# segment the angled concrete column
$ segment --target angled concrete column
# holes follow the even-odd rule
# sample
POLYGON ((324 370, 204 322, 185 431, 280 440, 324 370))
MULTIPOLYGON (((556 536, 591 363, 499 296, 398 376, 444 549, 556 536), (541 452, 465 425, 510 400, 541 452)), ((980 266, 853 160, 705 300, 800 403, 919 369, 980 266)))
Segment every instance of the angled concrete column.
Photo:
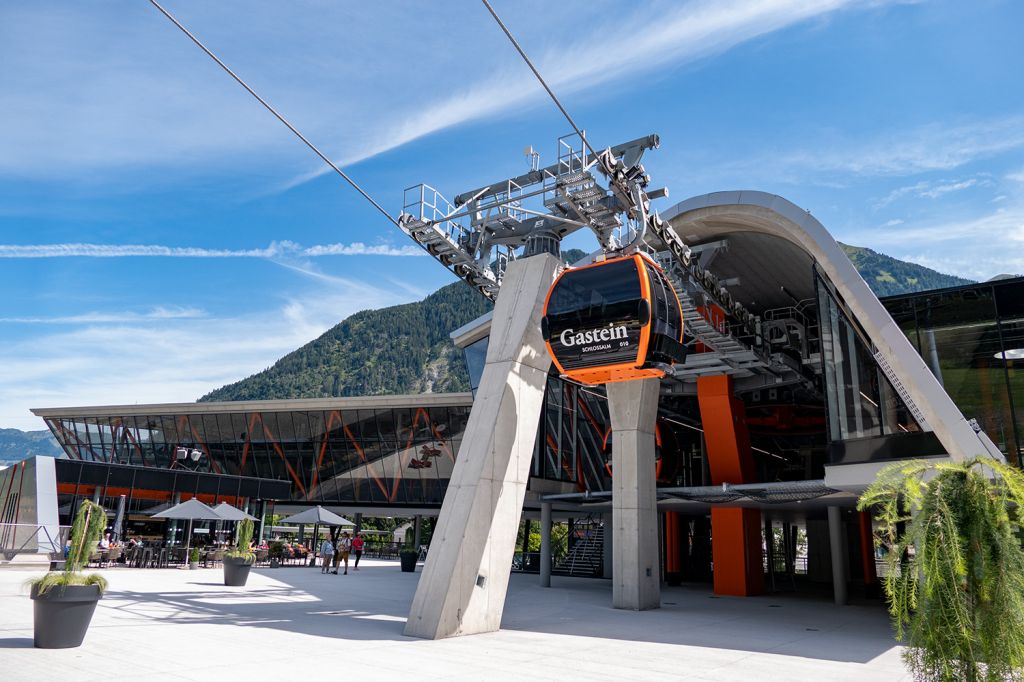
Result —
POLYGON ((837 605, 845 605, 847 601, 847 567, 844 550, 845 540, 843 531, 842 510, 837 506, 829 506, 827 510, 832 574, 834 590, 834 600, 837 605))
POLYGON ((660 584, 658 526, 655 472, 656 465, 655 430, 660 384, 659 379, 645 379, 609 384, 607 390, 613 437, 613 575, 613 608, 641 610, 660 608, 660 584))
POLYGON ((542 587, 551 587, 551 582, 552 559, 551 552, 552 510, 552 502, 541 502, 541 536, 540 559, 540 582, 542 587))
POLYGON ((498 630, 500 625, 517 534, 542 406, 547 373, 551 363, 539 330, 544 301, 560 261, 545 253, 511 263, 506 273, 494 310, 485 367, 434 533, 430 552, 421 575, 405 630, 406 635, 433 639, 498 630))

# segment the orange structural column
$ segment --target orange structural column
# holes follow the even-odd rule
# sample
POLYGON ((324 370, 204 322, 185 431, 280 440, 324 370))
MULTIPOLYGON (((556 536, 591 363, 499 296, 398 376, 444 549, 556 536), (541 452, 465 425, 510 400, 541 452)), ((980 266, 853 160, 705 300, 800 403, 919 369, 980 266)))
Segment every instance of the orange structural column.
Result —
MULTIPOLYGON (((732 378, 726 375, 699 377, 697 383, 699 405, 711 478, 714 485, 754 482, 754 470, 744 404, 733 395, 732 378)), ((761 512, 756 509, 729 507, 713 507, 711 513, 714 590, 717 595, 750 596, 764 592, 762 556, 761 512)))
POLYGON ((721 595, 740 596, 750 596, 764 593, 764 584, 761 545, 761 510, 735 507, 714 507, 711 516, 714 592, 721 595))

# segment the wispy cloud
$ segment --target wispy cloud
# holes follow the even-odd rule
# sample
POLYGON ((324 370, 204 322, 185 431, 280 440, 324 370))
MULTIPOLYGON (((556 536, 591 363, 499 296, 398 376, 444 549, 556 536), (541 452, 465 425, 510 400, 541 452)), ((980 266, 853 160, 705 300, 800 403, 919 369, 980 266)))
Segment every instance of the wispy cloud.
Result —
MULTIPOLYGON (((822 17, 848 7, 890 4, 879 0, 766 0, 759 2, 724 1, 679 3, 671 7, 643 8, 626 17, 617 17, 613 25, 595 26, 580 39, 562 43, 562 47, 533 55, 546 81, 563 96, 625 78, 641 76, 666 65, 681 65, 723 52, 752 39, 781 30, 812 18, 822 17), (609 49, 608 36, 630 36, 615 42, 615 49, 609 49)), ((352 164, 398 147, 425 136, 461 124, 547 101, 547 96, 524 64, 516 59, 482 82, 458 84, 457 92, 420 108, 415 115, 380 128, 360 145, 350 148, 341 157, 341 164, 352 164)), ((319 166, 287 182, 284 187, 289 188, 332 171, 319 166)), ((506 42, 496 27, 494 40, 506 42)))
POLYGON ((94 311, 77 315, 45 317, 0 317, 0 323, 35 324, 103 324, 108 323, 121 324, 137 322, 152 322, 161 323, 169 320, 200 319, 207 317, 207 312, 203 309, 192 307, 168 306, 158 306, 145 312, 125 311, 115 313, 94 311))
POLYGON ((263 258, 345 256, 373 255, 380 256, 421 256, 426 255, 422 249, 413 245, 393 246, 384 244, 370 245, 360 242, 327 244, 308 247, 289 241, 272 242, 267 248, 245 249, 218 249, 156 245, 67 243, 59 244, 19 245, 0 244, 0 258, 47 258, 80 257, 110 258, 131 257, 212 258, 263 258))
POLYGON ((1001 207, 994 211, 952 220, 916 223, 897 229, 887 229, 857 236, 863 241, 867 241, 871 246, 903 260, 908 260, 940 271, 975 279, 987 279, 997 274, 1024 274, 1024 204, 1011 207, 1001 207))
MULTIPOLYGON (((166 306, 135 314, 92 313, 64 318, 74 326, 57 325, 40 327, 43 332, 21 340, 7 339, 0 347, 0 425, 25 429, 42 428, 41 422, 30 413, 28 408, 67 405, 191 402, 212 389, 250 375, 271 365, 275 360, 315 338, 342 319, 359 310, 407 302, 411 297, 405 292, 339 279, 309 280, 310 286, 263 308, 238 315, 218 316, 196 309, 166 306), (187 323, 176 324, 171 335, 166 325, 153 324, 161 317, 189 317, 187 323)), ((41 317, 38 322, 58 322, 41 317)))
POLYGON ((838 139, 818 153, 807 152, 792 156, 785 162, 825 171, 838 171, 865 176, 897 176, 932 171, 950 170, 974 161, 1024 147, 1024 116, 1014 116, 1005 118, 952 125, 931 124, 909 130, 895 131, 872 140, 838 139))
POLYGON ((875 208, 882 208, 900 199, 910 196, 923 199, 937 199, 945 195, 971 188, 988 182, 974 177, 962 180, 921 181, 911 185, 897 188, 893 190, 876 204, 875 208))

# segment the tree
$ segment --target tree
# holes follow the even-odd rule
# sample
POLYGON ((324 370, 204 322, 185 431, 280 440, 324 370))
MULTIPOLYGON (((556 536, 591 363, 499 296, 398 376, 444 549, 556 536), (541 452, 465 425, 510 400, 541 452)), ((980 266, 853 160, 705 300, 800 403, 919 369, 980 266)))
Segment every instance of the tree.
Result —
POLYGON ((907 639, 904 661, 916 678, 927 680, 999 680, 1024 678, 1024 550, 1021 545, 1021 512, 1024 501, 1024 473, 992 458, 976 458, 961 463, 920 461, 894 463, 883 469, 859 500, 858 509, 874 508, 888 567, 884 585, 898 640, 907 639))

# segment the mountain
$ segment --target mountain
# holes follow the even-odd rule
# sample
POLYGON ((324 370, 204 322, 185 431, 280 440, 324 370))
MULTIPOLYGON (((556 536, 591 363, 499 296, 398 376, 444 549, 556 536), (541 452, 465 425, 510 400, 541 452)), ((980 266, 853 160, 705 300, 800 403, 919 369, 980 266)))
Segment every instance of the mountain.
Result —
POLYGON ((866 248, 840 244, 846 254, 876 295, 880 297, 975 283, 973 281, 950 275, 943 274, 925 267, 893 258, 866 248))
POLYGON ((472 288, 461 281, 446 286, 419 302, 355 313, 313 341, 282 358, 269 368, 248 378, 212 391, 199 400, 207 401, 271 399, 466 391, 470 387, 459 352, 450 341, 450 332, 490 310, 491 304, 472 288))
MULTIPOLYGON (((249 400, 462 391, 469 390, 469 381, 460 353, 450 341, 449 333, 490 310, 492 305, 466 284, 457 282, 446 286, 419 302, 356 313, 329 330, 320 337, 282 358, 269 368, 250 377, 215 390, 202 397, 200 401, 249 400)), ((842 245, 848 256, 877 295, 881 296, 971 283, 965 280, 892 258, 865 248, 842 245)), ((573 263, 587 254, 579 250, 565 250, 562 258, 573 263)))
POLYGON ((23 431, 16 429, 6 429, 0 428, 0 465, 11 464, 31 456, 58 456, 62 455, 62 450, 49 430, 31 431, 23 431))

